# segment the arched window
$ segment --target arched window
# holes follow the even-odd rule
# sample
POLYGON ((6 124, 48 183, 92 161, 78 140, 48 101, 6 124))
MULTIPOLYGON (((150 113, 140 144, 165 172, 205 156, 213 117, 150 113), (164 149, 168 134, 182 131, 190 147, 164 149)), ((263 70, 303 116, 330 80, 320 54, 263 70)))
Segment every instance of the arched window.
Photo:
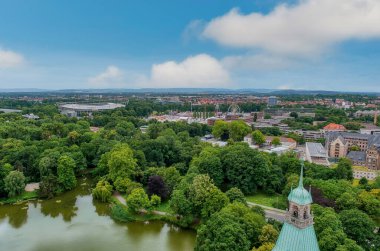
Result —
POLYGON ((293 210, 293 217, 299 218, 298 217, 299 213, 298 212, 298 207, 297 206, 293 206, 292 210, 293 208, 292 212, 293 210))

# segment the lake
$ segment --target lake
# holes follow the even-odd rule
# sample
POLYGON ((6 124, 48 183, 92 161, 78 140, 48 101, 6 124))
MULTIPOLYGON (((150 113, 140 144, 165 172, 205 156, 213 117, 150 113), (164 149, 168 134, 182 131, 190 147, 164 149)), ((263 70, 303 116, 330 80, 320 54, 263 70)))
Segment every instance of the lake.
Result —
POLYGON ((58 196, 51 200, 26 202, 18 205, 6 205, 0 206, 0 250, 27 251, 126 251, 188 251, 193 250, 195 242, 195 231, 185 230, 172 225, 157 221, 142 223, 138 222, 128 223, 119 223, 110 218, 108 205, 93 200, 90 191, 90 185, 84 180, 80 180, 79 185, 76 189, 58 196))

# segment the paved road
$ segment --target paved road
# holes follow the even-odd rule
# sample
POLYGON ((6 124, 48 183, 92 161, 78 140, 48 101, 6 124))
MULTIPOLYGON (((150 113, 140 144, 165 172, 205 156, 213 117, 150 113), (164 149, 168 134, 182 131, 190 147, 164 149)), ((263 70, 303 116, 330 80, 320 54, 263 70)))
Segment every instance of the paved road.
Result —
POLYGON ((278 221, 283 222, 285 221, 285 217, 286 211, 266 206, 265 206, 258 204, 250 202, 248 202, 246 203, 250 206, 258 206, 264 209, 266 218, 273 219, 278 221))

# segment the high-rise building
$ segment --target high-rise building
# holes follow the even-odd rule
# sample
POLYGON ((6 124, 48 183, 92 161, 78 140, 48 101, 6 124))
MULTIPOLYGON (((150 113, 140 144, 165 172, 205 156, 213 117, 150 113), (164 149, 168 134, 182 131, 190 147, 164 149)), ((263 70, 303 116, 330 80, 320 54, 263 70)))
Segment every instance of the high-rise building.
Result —
POLYGON ((314 224, 311 208, 312 198, 310 192, 305 189, 303 185, 303 170, 304 164, 302 163, 300 178, 298 187, 292 190, 288 196, 289 204, 289 208, 286 214, 286 218, 280 234, 273 251, 319 251, 319 248, 317 239, 313 224, 314 224))
POLYGON ((273 106, 277 105, 278 101, 278 98, 275 96, 270 96, 268 99, 268 104, 269 106, 273 106))

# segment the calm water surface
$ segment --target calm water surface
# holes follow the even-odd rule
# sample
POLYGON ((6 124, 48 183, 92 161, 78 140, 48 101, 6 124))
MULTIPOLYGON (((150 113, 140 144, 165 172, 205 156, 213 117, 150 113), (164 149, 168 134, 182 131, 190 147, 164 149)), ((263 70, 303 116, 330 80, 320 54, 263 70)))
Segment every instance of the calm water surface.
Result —
POLYGON ((193 250, 195 239, 195 233, 191 231, 180 229, 174 226, 161 222, 139 223, 117 223, 109 217, 109 209, 107 205, 93 201, 88 184, 83 180, 78 188, 55 198, 53 200, 28 202, 17 205, 8 205, 0 206, 0 250, 19 251, 117 251, 147 251, 151 250, 158 251, 188 251, 193 250))

